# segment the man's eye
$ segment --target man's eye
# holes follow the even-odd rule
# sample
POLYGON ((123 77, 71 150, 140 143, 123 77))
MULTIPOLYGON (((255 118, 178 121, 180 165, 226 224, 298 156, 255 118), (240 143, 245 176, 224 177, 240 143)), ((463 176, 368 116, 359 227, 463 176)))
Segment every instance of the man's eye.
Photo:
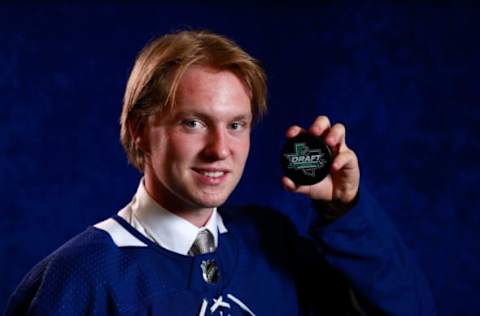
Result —
POLYGON ((237 121, 239 122, 233 122, 230 124, 230 128, 233 130, 239 130, 243 128, 246 124, 243 122, 237 121))
POLYGON ((181 123, 185 126, 191 129, 197 129, 202 127, 203 126, 201 122, 197 120, 185 120, 181 123))

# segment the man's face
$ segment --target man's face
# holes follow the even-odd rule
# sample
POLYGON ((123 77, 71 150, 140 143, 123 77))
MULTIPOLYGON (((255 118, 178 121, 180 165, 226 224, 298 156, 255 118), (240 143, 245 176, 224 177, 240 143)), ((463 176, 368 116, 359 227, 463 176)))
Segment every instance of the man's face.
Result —
POLYGON ((231 72, 218 70, 202 66, 192 66, 184 74, 179 84, 176 97, 176 103, 172 112, 165 116, 158 115, 150 120, 145 132, 146 146, 146 157, 145 180, 147 191, 165 208, 175 213, 186 214, 219 206, 226 200, 237 184, 242 174, 249 150, 252 117, 249 94, 243 83, 231 72))

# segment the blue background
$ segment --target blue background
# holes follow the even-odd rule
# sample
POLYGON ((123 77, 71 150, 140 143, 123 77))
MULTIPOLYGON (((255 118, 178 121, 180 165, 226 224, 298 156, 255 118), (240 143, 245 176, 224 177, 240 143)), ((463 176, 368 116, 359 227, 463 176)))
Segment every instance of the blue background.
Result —
POLYGON ((480 232, 479 200, 477 186, 479 178, 480 94, 480 8, 467 4, 416 2, 357 3, 353 2, 311 4, 305 3, 254 6, 252 2, 235 5, 185 3, 99 4, 0 4, 0 265, 0 311, 24 274, 38 261, 84 228, 109 216, 128 203, 136 188, 140 175, 128 165, 119 140, 119 117, 124 87, 135 56, 147 41, 156 35, 182 28, 207 28, 230 37, 263 63, 269 77, 269 116, 253 131, 253 145, 244 178, 231 198, 232 203, 261 203, 284 210, 301 226, 305 214, 300 210, 308 201, 283 191, 280 184, 281 171, 277 163, 285 129, 292 124, 308 126, 317 114, 328 114, 332 121, 347 124, 347 142, 359 155, 363 180, 392 218, 429 280, 441 315, 480 315, 480 232))

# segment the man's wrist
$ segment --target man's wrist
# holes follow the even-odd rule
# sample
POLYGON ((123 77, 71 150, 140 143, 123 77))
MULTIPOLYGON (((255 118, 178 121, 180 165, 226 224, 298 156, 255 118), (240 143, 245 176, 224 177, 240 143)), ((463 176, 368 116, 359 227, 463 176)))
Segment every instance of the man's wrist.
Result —
POLYGON ((344 203, 338 200, 330 201, 312 200, 314 207, 319 214, 323 217, 325 221, 330 222, 334 221, 347 213, 357 205, 359 198, 359 190, 351 202, 347 203, 344 203))

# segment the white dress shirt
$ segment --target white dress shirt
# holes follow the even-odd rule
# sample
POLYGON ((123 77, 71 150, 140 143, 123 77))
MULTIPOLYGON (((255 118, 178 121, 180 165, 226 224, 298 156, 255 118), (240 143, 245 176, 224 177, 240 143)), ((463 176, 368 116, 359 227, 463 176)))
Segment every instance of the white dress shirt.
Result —
POLYGON ((124 208, 118 212, 118 215, 124 219, 142 234, 149 239, 161 246, 169 250, 183 255, 187 255, 199 231, 204 230, 208 230, 212 233, 216 248, 218 245, 218 234, 227 232, 222 219, 216 208, 214 208, 208 221, 203 227, 199 228, 188 221, 172 213, 161 206, 149 195, 144 186, 144 180, 142 177, 136 193, 131 202, 124 208))

